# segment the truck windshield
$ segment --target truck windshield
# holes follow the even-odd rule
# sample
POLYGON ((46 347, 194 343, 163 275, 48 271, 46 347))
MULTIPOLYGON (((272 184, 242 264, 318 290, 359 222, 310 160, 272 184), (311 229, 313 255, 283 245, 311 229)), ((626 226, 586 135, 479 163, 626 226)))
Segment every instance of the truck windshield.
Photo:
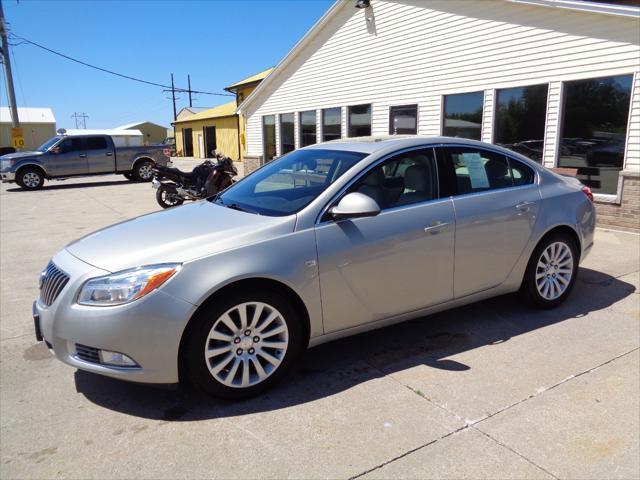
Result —
POLYGON ((35 150, 39 152, 45 152, 62 138, 61 136, 55 136, 48 140, 35 150))
POLYGON ((220 205, 235 209, 268 216, 284 216, 298 212, 310 203, 330 185, 349 169, 366 156, 366 153, 324 149, 308 149, 295 151, 269 163, 248 177, 242 180, 211 200, 220 205))

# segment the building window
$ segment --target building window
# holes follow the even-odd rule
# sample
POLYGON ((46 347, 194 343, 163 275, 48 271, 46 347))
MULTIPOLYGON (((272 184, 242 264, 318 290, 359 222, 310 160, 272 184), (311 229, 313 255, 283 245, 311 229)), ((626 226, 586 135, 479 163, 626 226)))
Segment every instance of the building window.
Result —
POLYGON ((443 133, 445 136, 458 137, 479 140, 481 139, 481 129, 483 105, 483 100, 484 96, 483 92, 468 93, 451 95, 444 96, 444 120, 443 133))
POLYGON ((280 130, 281 152, 281 156, 292 151, 295 149, 294 119, 294 114, 292 113, 280 114, 280 130))
POLYGON ((308 146, 317 143, 316 124, 316 111, 312 110, 310 111, 305 111, 300 113, 299 121, 300 127, 300 143, 301 147, 308 146))
POLYGON ((542 159, 543 153, 548 85, 537 85, 497 90, 494 142, 524 155, 539 163, 542 159))
POLYGON ((276 155, 276 146, 275 123, 275 115, 268 115, 263 117, 263 142, 264 158, 265 162, 272 160, 276 155))
POLYGON ((349 137, 371 136, 371 104, 364 105, 352 106, 348 107, 349 137))
POLYGON ((407 105, 405 106, 394 106, 390 107, 389 126, 389 134, 395 135, 396 134, 417 134, 417 105, 407 105))
POLYGON ((617 194, 619 172, 623 167, 625 143, 631 95, 632 75, 618 76, 567 82, 564 88, 563 120, 558 166, 577 169, 577 177, 595 192, 607 194, 617 194))
POLYGON ((323 141, 328 141, 338 139, 340 139, 342 135, 341 128, 341 107, 322 109, 322 116, 323 128, 322 135, 323 141))

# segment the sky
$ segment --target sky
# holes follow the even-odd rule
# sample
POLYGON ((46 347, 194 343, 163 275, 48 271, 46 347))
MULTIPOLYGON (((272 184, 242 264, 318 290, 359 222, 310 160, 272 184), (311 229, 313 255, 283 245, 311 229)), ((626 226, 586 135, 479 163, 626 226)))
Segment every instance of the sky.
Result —
MULTIPOLYGON (((204 1, 128 0, 1 0, 9 30, 15 34, 74 58, 117 72, 162 84, 170 85, 170 73, 174 74, 176 87, 187 88, 187 74, 191 75, 191 89, 224 94, 224 87, 277 64, 332 4, 334 0, 210 0, 204 1)), ((12 52, 11 60, 18 107, 49 107, 53 109, 58 128, 75 128, 74 112, 85 112, 87 128, 111 128, 140 121, 150 121, 169 127, 173 118, 171 93, 156 87, 113 76, 75 63, 18 40, 10 40, 12 52)), ((193 105, 197 107, 210 107, 231 101, 233 97, 196 94, 193 105)), ((0 78, 0 106, 8 106, 4 69, 0 78)), ((188 106, 188 95, 180 92, 177 109, 188 106)))

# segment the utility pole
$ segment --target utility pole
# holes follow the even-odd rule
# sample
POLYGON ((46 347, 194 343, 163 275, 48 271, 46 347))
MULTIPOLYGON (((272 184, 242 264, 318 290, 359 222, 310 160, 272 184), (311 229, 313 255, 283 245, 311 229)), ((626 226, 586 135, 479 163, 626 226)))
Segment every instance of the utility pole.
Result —
POLYGON ((89 118, 85 113, 86 112, 75 112, 72 116, 75 120, 76 129, 86 129, 86 119, 89 118))
POLYGON ((190 75, 188 73, 188 84, 189 102, 189 107, 192 107, 192 95, 190 79, 190 75))
POLYGON ((18 112, 15 95, 14 86, 10 62, 10 56, 4 15, 2 5, 2 0, 0 0, 0 32, 2 47, 1 51, 5 67, 9 100, 10 104, 10 112, 14 129, 20 127, 18 112))
POLYGON ((178 120, 177 119, 176 102, 175 94, 174 77, 172 72, 171 77, 171 87, 173 106, 174 121, 178 120))

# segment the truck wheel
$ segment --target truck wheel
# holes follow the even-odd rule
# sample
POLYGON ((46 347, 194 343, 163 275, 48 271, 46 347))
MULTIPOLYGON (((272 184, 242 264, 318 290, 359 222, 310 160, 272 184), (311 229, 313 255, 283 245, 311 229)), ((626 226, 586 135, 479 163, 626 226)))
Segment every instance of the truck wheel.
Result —
POLYGON ((137 162, 132 171, 133 178, 137 181, 146 182, 151 181, 153 177, 153 173, 152 169, 154 165, 152 161, 148 160, 144 160, 137 162))
POLYGON ((16 178, 16 182, 21 188, 29 190, 34 190, 38 189, 42 187, 44 183, 44 176, 42 171, 36 168, 31 167, 27 167, 20 170, 17 174, 16 178))
POLYGON ((159 205, 163 208, 169 208, 175 206, 182 205, 184 200, 176 195, 175 190, 168 189, 166 186, 162 185, 156 190, 156 199, 159 205))

